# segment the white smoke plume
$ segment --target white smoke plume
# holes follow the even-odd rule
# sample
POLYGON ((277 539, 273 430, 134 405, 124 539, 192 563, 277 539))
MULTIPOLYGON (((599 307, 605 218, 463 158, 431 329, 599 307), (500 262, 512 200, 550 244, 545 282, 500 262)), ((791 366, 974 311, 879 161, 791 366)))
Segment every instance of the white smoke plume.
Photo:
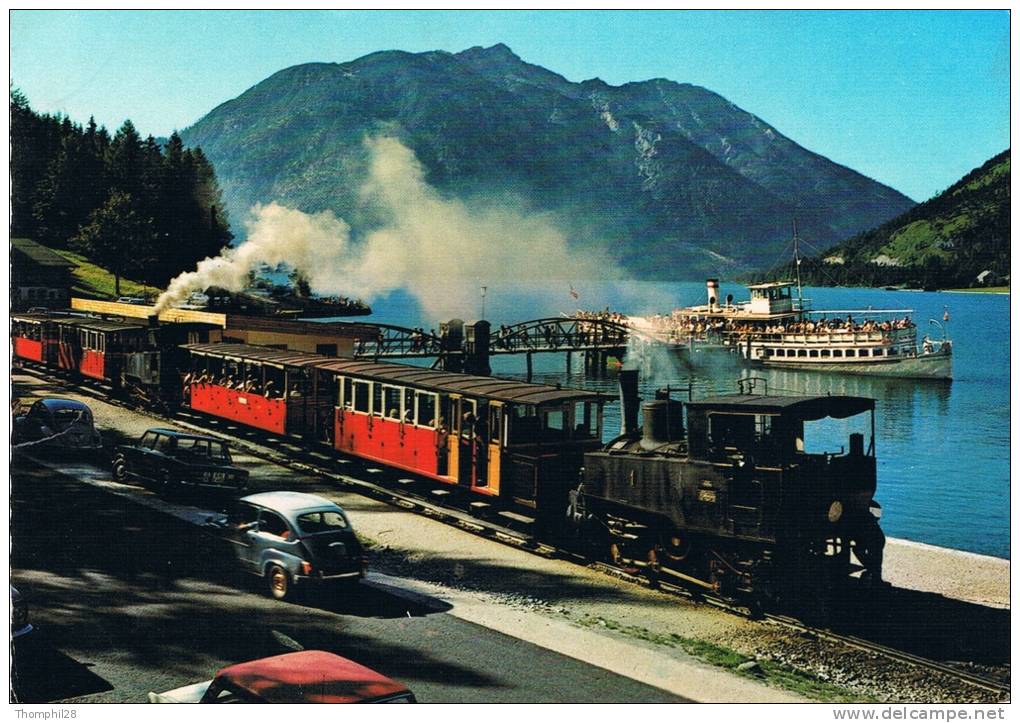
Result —
POLYGON ((369 300, 402 287, 417 297, 425 313, 434 319, 464 316, 477 305, 478 283, 521 280, 531 281, 605 278, 614 267, 602 253, 572 253, 565 237, 549 215, 524 213, 506 204, 465 202, 445 197, 425 182, 425 171, 411 150, 392 137, 366 138, 370 172, 360 189, 362 202, 375 206, 387 220, 379 227, 363 231, 354 242, 350 225, 329 211, 309 214, 274 203, 255 207, 246 242, 198 265, 195 271, 177 276, 156 303, 159 310, 184 299, 189 292, 216 285, 237 292, 245 287, 249 272, 263 263, 273 266, 283 262, 304 272, 313 291, 325 295, 337 294, 369 300))

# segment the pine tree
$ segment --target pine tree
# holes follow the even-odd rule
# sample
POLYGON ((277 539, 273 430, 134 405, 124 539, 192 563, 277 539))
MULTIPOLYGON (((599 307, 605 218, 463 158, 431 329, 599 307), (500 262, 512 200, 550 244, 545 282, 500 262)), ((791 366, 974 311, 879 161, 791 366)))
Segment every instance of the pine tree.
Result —
POLYGON ((120 295, 120 278, 133 271, 140 271, 140 260, 134 250, 141 248, 150 248, 153 242, 152 220, 139 213, 138 202, 131 195, 120 191, 114 191, 104 205, 92 213, 90 221, 73 240, 73 246, 95 262, 109 270, 115 277, 115 294, 120 295))

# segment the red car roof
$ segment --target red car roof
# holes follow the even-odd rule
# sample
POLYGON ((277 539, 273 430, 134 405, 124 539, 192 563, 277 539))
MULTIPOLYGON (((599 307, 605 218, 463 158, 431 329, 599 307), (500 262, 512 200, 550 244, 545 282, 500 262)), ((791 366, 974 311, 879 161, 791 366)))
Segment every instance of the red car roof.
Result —
POLYGON ((238 664, 220 670, 215 679, 222 687, 238 689, 272 703, 362 703, 411 692, 406 686, 355 662, 331 653, 320 651, 300 651, 238 664))

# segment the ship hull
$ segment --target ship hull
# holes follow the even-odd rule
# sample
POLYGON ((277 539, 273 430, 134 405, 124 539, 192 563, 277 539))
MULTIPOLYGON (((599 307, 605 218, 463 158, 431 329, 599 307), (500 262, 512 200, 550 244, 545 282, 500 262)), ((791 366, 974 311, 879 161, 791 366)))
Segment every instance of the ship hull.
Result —
POLYGON ((929 379, 952 380, 952 357, 951 348, 944 351, 910 357, 903 357, 864 362, 836 363, 826 361, 806 362, 773 360, 748 362, 754 367, 806 371, 916 379, 929 379))

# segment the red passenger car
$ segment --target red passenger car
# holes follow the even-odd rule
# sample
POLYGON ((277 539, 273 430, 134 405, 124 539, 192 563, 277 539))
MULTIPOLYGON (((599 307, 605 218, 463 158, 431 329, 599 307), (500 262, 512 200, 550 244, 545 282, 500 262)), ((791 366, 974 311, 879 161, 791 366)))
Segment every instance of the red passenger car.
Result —
POLYGON ((12 315, 12 328, 15 356, 20 359, 41 364, 120 386, 125 355, 145 346, 147 326, 140 323, 124 322, 64 314, 39 313, 12 315))
POLYGON ((51 364, 56 358, 56 328, 53 324, 51 316, 45 313, 12 314, 11 323, 12 342, 14 357, 20 360, 42 364, 51 364))
POLYGON ((316 373, 316 369, 326 358, 319 355, 262 347, 234 344, 190 344, 183 347, 190 355, 183 380, 184 402, 194 410, 276 434, 310 436, 322 440, 326 439, 331 416, 331 400, 330 376, 316 373))

